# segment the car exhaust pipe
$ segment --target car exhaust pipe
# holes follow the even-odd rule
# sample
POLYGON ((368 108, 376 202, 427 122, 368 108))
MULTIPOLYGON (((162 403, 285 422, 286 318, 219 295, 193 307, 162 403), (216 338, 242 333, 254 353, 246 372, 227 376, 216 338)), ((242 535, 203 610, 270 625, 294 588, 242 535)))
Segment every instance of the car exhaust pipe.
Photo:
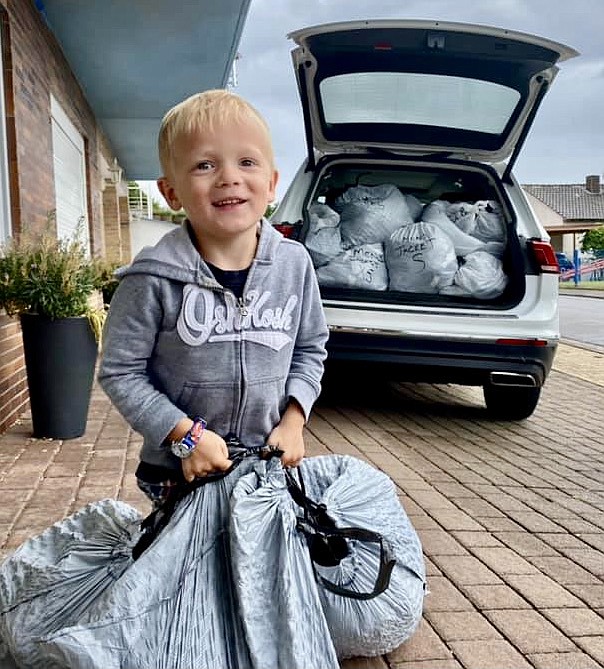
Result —
POLYGON ((534 387, 538 385, 536 380, 532 375, 524 373, 504 372, 491 372, 489 377, 491 385, 498 386, 534 387))

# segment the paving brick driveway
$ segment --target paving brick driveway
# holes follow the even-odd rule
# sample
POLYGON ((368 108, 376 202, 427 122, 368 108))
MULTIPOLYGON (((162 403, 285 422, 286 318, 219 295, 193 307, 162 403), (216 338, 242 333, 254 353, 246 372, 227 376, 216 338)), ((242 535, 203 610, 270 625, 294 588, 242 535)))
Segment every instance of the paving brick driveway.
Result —
MULTIPOLYGON (((562 345, 535 415, 522 423, 492 423, 485 418, 481 390, 472 388, 402 384, 383 389, 367 388, 320 401, 307 431, 307 445, 312 455, 330 452, 352 454, 373 463, 387 473, 400 489, 400 497, 422 540, 428 568, 429 592, 420 629, 406 644, 383 658, 348 660, 342 664, 347 669, 526 669, 587 669, 604 665, 604 352, 562 345)), ((115 496, 147 512, 148 508, 132 479, 140 441, 111 407, 102 393, 95 388, 86 435, 68 442, 31 440, 28 416, 0 437, 0 557, 7 554, 27 538, 90 501, 115 496)))

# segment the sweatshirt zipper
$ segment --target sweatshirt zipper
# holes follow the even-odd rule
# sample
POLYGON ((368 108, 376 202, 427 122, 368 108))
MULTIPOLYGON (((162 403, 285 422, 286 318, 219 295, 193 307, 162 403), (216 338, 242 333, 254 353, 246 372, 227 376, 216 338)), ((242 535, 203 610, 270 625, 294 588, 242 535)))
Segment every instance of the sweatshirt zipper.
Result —
MULTIPOLYGON (((245 382, 244 366, 244 340, 241 336, 239 343, 240 385, 240 389, 236 423, 236 434, 240 437, 241 431, 243 411, 245 407, 247 390, 245 382)), ((250 281, 250 276, 254 269, 254 262, 252 262, 242 293, 242 297, 235 298, 237 307, 242 318, 248 317, 249 311, 245 298, 250 281)), ((231 294, 235 297, 234 293, 231 294)))
MULTIPOLYGON (((240 438, 241 424, 241 417, 243 409, 245 403, 244 398, 245 394, 244 371, 244 364, 243 360, 244 344, 243 339, 241 336, 238 343, 239 349, 239 377, 240 381, 239 386, 239 395, 237 403, 237 409, 235 415, 235 422, 234 429, 230 432, 240 438)), ((232 300, 237 310, 242 318, 247 317, 249 312, 247 305, 243 296, 238 298, 231 290, 221 288, 223 294, 228 301, 232 300)))
MULTIPOLYGON (((244 374, 244 339, 240 336, 239 345, 239 357, 240 387, 239 398, 236 416, 236 423, 235 434, 241 438, 241 430, 242 416, 246 401, 246 388, 244 374)), ((243 290, 241 297, 237 298, 231 290, 223 290, 224 294, 230 293, 233 299, 241 317, 244 318, 249 315, 249 309, 246 303, 245 298, 250 282, 250 278, 254 270, 255 262, 252 262, 243 290)))
POLYGON ((248 309, 245 301, 243 297, 244 296, 237 298, 236 299, 236 303, 240 313, 242 317, 246 317, 248 314, 248 309))

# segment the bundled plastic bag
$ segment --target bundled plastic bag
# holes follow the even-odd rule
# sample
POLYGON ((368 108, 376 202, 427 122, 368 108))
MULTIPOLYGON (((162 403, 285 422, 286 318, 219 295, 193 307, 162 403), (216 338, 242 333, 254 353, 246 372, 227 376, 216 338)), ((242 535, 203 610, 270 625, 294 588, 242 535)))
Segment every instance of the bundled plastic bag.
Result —
POLYGON ((343 251, 340 231, 340 215, 327 205, 319 203, 313 203, 309 209, 309 228, 304 243, 310 254, 315 267, 321 267, 343 251))
POLYGON ((372 290, 385 290, 388 286, 388 274, 384 257, 384 250, 382 244, 367 244, 349 249, 332 259, 327 264, 317 268, 316 273, 320 286, 358 288, 372 290))
MULTIPOLYGON (((255 666, 272 667, 293 665, 281 661, 283 652, 280 635, 260 642, 261 630, 267 626, 280 630, 283 626, 282 613, 268 604, 258 612, 255 594, 259 589, 269 591, 284 611, 297 607, 299 594, 304 592, 307 599, 317 593, 338 657, 373 656, 391 651, 409 638, 421 620, 425 590, 425 568, 420 542, 397 497, 394 485, 386 475, 359 459, 348 456, 329 455, 305 459, 299 469, 303 476, 306 496, 323 508, 345 536, 346 531, 361 530, 356 539, 349 539, 339 560, 331 566, 322 566, 316 561, 310 566, 311 555, 326 565, 325 553, 305 547, 296 527, 304 527, 304 513, 290 493, 284 471, 280 469, 260 469, 242 478, 233 491, 231 525, 233 562, 248 639, 258 639, 251 651, 255 666), (389 580, 384 591, 373 597, 383 561, 381 546, 370 538, 376 533, 380 534, 391 558, 389 580), (287 601, 290 589, 296 599, 291 603, 287 601), (363 528, 369 538, 363 542, 363 528), (276 549, 267 553, 266 545, 276 549)), ((304 617, 304 628, 316 617, 315 602, 307 600, 309 615, 304 617)), ((308 627, 306 631, 309 635, 320 634, 320 630, 308 627)))
POLYGON ((422 220, 436 226, 446 233, 453 243, 456 255, 461 257, 478 250, 483 250, 485 246, 484 243, 462 229, 451 220, 448 215, 450 204, 443 200, 435 200, 425 207, 422 214, 422 220))
POLYGON ((385 244, 385 257, 388 270, 390 289, 408 292, 429 293, 437 293, 444 287, 452 284, 454 276, 458 268, 458 264, 454 245, 448 235, 435 225, 421 221, 403 227, 396 231, 385 244))
POLYGON ((294 505, 285 485, 284 470, 280 467, 258 463, 254 473, 242 477, 235 488, 231 500, 231 546, 234 574, 245 632, 248 640, 252 664, 255 668, 272 669, 279 667, 297 669, 338 669, 339 664, 324 614, 307 549, 302 535, 297 531, 294 505))
POLYGON ((484 251, 477 251, 467 255, 454 276, 453 285, 442 289, 442 294, 468 296, 480 299, 494 299, 502 294, 509 280, 503 270, 501 261, 496 257, 484 251))
POLYGON ((111 500, 103 500, 91 504, 46 530, 42 534, 27 541, 0 566, 0 667, 26 667, 30 669, 52 669, 70 666, 50 656, 46 638, 64 627, 75 624, 94 602, 117 581, 131 563, 131 547, 137 536, 141 518, 139 513, 129 505, 111 500), (6 656, 2 665, 2 647, 4 640, 6 656))
POLYGON ((481 200, 474 203, 452 203, 447 205, 447 215, 461 230, 484 242, 495 242, 505 245, 507 235, 501 207, 499 203, 493 200, 481 200))
POLYGON ((417 221, 421 219, 422 213, 424 208, 424 204, 416 197, 410 194, 406 194, 405 196, 408 207, 413 221, 417 221))
POLYGON ((21 667, 32 669, 173 669, 177 667, 201 667, 209 669, 252 669, 233 586, 228 532, 229 498, 237 478, 251 469, 252 457, 227 477, 197 489, 180 503, 170 521, 152 545, 134 562, 130 552, 138 537, 132 535, 132 521, 140 522, 135 509, 109 499, 86 507, 84 511, 56 524, 39 538, 30 540, 1 566, 0 616, 2 636, 21 667), (40 629, 38 619, 48 617, 47 611, 55 612, 49 629, 40 629), (72 576, 71 560, 79 557, 80 567, 72 576), (34 658, 29 654, 34 645, 37 649, 34 658), (34 582, 29 581, 31 572, 37 575, 34 582), (114 520, 103 523, 104 514, 114 520), (59 540, 66 534, 70 537, 68 541, 59 540), (27 579, 19 578, 20 573, 27 574, 27 579), (113 525, 118 529, 105 533, 113 525))
MULTIPOLYGON (((338 523, 358 522, 385 531, 396 559, 388 589, 367 606, 331 602, 322 580, 317 581, 305 539, 299 532, 296 505, 285 485, 285 474, 279 460, 263 461, 247 455, 226 477, 203 484, 181 499, 154 541, 133 561, 132 549, 140 544, 140 516, 134 508, 111 499, 93 503, 27 542, 3 563, 0 569, 0 659, 6 669, 168 669, 198 667, 205 669, 338 669, 336 649, 342 654, 385 652, 407 638, 421 617, 424 575, 420 545, 384 474, 354 469, 365 463, 328 456, 315 465, 307 464, 309 490, 326 504, 338 523)), ((365 589, 377 557, 370 549, 366 555, 353 544, 349 555, 328 578, 344 586, 365 589)))
POLYGON ((334 207, 340 215, 342 241, 345 246, 350 247, 384 242, 399 227, 414 220, 409 208, 405 197, 395 185, 389 184, 384 184, 376 186, 354 186, 345 191, 334 203, 334 207))

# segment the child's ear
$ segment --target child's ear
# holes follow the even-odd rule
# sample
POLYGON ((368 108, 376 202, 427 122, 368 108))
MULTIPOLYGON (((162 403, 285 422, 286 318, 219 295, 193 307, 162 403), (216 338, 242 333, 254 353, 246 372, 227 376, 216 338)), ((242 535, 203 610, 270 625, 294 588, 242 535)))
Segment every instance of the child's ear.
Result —
POLYGON ((160 177, 156 182, 159 190, 170 208, 175 211, 179 211, 182 207, 182 204, 178 196, 174 187, 170 183, 167 177, 160 177))
POLYGON ((279 174, 277 170, 274 170, 272 174, 271 179, 269 183, 268 195, 269 203, 273 202, 275 198, 276 192, 276 188, 279 178, 279 174))

